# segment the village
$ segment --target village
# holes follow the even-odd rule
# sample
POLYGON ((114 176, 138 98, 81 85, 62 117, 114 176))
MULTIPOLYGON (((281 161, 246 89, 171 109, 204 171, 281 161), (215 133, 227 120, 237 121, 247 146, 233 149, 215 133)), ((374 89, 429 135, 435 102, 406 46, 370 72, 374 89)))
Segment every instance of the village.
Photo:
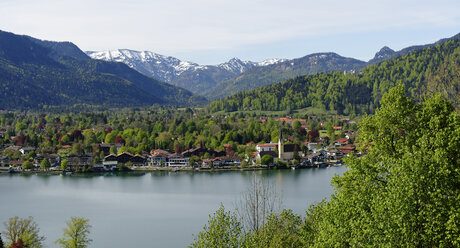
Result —
MULTIPOLYGON (((69 174, 75 172, 97 172, 127 170, 201 170, 274 168, 281 169, 318 168, 343 165, 342 159, 353 153, 359 156, 362 154, 356 149, 355 139, 357 135, 354 129, 343 130, 343 126, 333 126, 334 135, 329 136, 324 124, 321 122, 319 130, 314 130, 308 134, 315 136, 308 141, 298 144, 292 142, 292 136, 284 137, 280 127, 278 142, 262 143, 248 142, 246 146, 250 152, 243 156, 235 154, 235 148, 230 144, 223 144, 224 149, 220 150, 196 146, 181 152, 173 152, 162 149, 153 149, 149 152, 144 151, 140 154, 135 154, 125 151, 120 151, 125 144, 119 143, 101 143, 96 145, 103 155, 102 161, 97 161, 93 154, 69 154, 64 157, 56 153, 40 153, 40 148, 16 146, 12 145, 0 147, 2 151, 7 150, 14 152, 20 155, 18 159, 11 159, 7 156, 0 156, 0 173, 29 172, 61 172, 69 174), (337 134, 344 137, 331 140, 337 134)), ((296 121, 302 124, 301 128, 308 129, 305 119, 281 118, 274 119, 287 125, 291 125, 296 121)), ((60 147, 60 151, 71 149, 70 145, 60 147)), ((347 120, 348 123, 356 124, 355 120, 347 120)), ((267 120, 261 119, 262 123, 267 120)))

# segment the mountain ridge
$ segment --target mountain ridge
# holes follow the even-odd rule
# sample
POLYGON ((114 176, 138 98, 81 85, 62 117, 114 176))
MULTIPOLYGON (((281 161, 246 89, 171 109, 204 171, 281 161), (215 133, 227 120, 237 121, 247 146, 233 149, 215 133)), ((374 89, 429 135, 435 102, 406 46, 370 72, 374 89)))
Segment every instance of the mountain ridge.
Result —
POLYGON ((69 106, 77 104, 113 106, 117 107, 136 106, 143 106, 155 104, 161 104, 184 105, 205 102, 204 98, 197 96, 186 90, 145 76, 127 66, 123 63, 116 63, 94 60, 90 58, 74 44, 70 42, 60 42, 40 40, 26 35, 18 35, 8 32, 0 31, 0 84, 2 88, 0 103, 0 109, 22 109, 39 108, 50 105, 60 105, 69 106))
POLYGON ((91 58, 100 60, 122 62, 145 75, 159 80, 164 81, 191 91, 194 93, 200 93, 214 86, 219 82, 230 78, 240 74, 253 67, 270 65, 284 61, 284 59, 269 59, 259 62, 245 61, 237 58, 233 58, 226 62, 215 65, 200 65, 194 62, 184 61, 171 56, 167 56, 149 51, 139 51, 128 49, 116 49, 118 50, 95 51, 86 51, 86 54, 91 58))
MULTIPOLYGON (((227 62, 216 65, 201 65, 191 62, 186 62, 188 67, 194 69, 183 69, 179 74, 163 81, 188 89, 194 93, 202 95, 212 100, 224 97, 238 92, 276 83, 298 76, 325 72, 338 71, 342 71, 353 73, 371 64, 377 64, 390 59, 406 55, 409 52, 440 44, 448 40, 455 40, 460 38, 460 34, 448 38, 442 39, 434 43, 407 47, 397 51, 385 46, 378 51, 373 58, 366 62, 356 59, 343 57, 333 52, 317 53, 309 54, 299 58, 289 59, 276 59, 266 62, 258 62, 244 61, 234 58, 227 62), (330 56, 331 61, 327 62, 315 61, 314 59, 309 62, 305 61, 315 56, 330 56), (293 69, 299 63, 303 64, 306 67, 293 69)), ((150 73, 138 69, 142 74, 157 78, 163 78, 150 71, 150 73)), ((132 69, 137 67, 131 64, 132 69)), ((124 62, 120 58, 119 62, 124 62)), ((108 60, 108 57, 102 59, 108 60)))

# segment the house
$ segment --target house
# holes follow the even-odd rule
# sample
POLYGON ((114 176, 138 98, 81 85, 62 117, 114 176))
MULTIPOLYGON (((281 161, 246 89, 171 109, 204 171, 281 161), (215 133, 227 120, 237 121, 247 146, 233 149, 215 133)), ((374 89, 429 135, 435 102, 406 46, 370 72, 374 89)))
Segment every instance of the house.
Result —
POLYGON ((303 160, 303 162, 307 162, 312 165, 316 162, 322 162, 325 157, 324 156, 324 155, 318 152, 319 153, 313 153, 309 155, 306 156, 303 160))
POLYGON ((211 163, 215 167, 221 166, 222 164, 222 163, 221 159, 217 158, 212 158, 214 159, 203 159, 202 162, 202 167, 210 167, 211 163))
POLYGON ((24 155, 27 155, 29 153, 36 150, 34 149, 36 148, 30 147, 23 147, 18 150, 24 155))
POLYGON ((131 155, 133 154, 126 152, 124 152, 118 155, 113 154, 107 155, 104 159, 103 165, 111 166, 119 164, 123 164, 130 163, 134 166, 145 166, 147 158, 141 155, 131 155))
POLYGON ((275 150, 278 145, 279 144, 269 143, 267 144, 257 144, 256 147, 257 152, 261 152, 270 151, 275 151, 275 150))
POLYGON ((167 166, 167 164, 168 154, 164 153, 156 153, 152 155, 148 158, 148 164, 149 166, 162 167, 167 166))
POLYGON ((169 167, 185 167, 189 166, 189 158, 187 157, 185 157, 180 154, 174 153, 175 154, 171 154, 168 158, 168 162, 167 163, 169 167))
POLYGON ((241 164, 241 158, 234 156, 229 156, 225 157, 222 157, 218 159, 221 161, 221 166, 231 166, 235 165, 237 166, 241 164))
POLYGON ((34 163, 38 165, 43 161, 43 159, 47 158, 49 161, 51 165, 51 167, 55 167, 60 166, 60 156, 57 154, 50 154, 44 153, 46 154, 41 154, 36 156, 34 163))
POLYGON ((118 163, 125 164, 129 162, 133 162, 131 161, 133 158, 135 156, 128 152, 124 152, 122 153, 118 155, 117 154, 117 159, 118 163))
POLYGON ((5 164, 9 164, 8 163, 9 160, 7 156, 0 156, 0 166, 5 164))
POLYGON ((10 167, 21 167, 22 169, 22 166, 25 161, 20 160, 18 161, 9 161, 8 164, 10 167))
POLYGON ((313 151, 315 151, 317 149, 318 143, 312 142, 308 143, 307 146, 308 150, 313 151))
POLYGON ((343 155, 344 154, 340 151, 336 149, 331 149, 333 150, 329 150, 327 153, 327 157, 334 159, 341 158, 343 155))
POLYGON ((344 154, 349 154, 353 152, 355 152, 356 148, 356 146, 352 144, 348 144, 340 147, 338 147, 336 148, 344 154))
POLYGON ((130 161, 132 162, 133 166, 145 166, 146 164, 146 157, 145 157, 141 155, 137 154, 138 155, 133 156, 130 161))
POLYGON ((91 168, 92 168, 94 159, 94 156, 89 154, 82 154, 84 155, 76 154, 72 154, 67 157, 67 166, 73 171, 81 171, 84 167, 91 168))

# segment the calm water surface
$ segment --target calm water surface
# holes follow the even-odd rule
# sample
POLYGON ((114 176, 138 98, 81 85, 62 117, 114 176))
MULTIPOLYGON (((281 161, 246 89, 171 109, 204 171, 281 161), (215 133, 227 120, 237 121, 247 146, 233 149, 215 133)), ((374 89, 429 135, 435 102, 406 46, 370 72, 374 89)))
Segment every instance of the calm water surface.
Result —
MULTIPOLYGON (((320 201, 332 193, 330 179, 336 174, 341 174, 346 170, 344 166, 330 168, 296 170, 244 172, 163 172, 93 175, 74 175, 70 176, 50 175, 0 175, 0 223, 5 221, 10 217, 15 216, 26 217, 32 215, 41 228, 41 234, 47 237, 46 241, 47 247, 58 247, 52 242, 60 237, 66 220, 73 216, 89 218, 92 226, 91 238, 94 240, 91 247, 103 248, 108 247, 185 247, 193 241, 193 234, 197 234, 208 220, 208 215, 214 212, 222 201, 227 209, 233 209, 241 193, 246 189, 254 173, 275 184, 282 192, 284 208, 288 208, 303 216, 309 205, 320 201)), ((0 230, 4 230, 3 224, 0 230)))

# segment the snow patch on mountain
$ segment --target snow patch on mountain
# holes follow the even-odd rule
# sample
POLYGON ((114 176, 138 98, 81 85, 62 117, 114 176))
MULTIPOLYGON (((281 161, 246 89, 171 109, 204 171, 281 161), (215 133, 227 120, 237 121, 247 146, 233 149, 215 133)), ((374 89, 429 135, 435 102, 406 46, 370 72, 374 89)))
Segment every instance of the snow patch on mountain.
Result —
POLYGON ((144 74, 167 82, 171 82, 178 78, 182 74, 186 72, 204 71, 212 67, 216 67, 234 74, 240 74, 253 67, 260 66, 265 66, 286 61, 285 59, 270 59, 259 62, 244 61, 237 58, 232 58, 227 62, 216 65, 199 65, 199 64, 187 61, 182 61, 176 58, 170 56, 166 56, 148 51, 138 51, 127 49, 117 49, 119 50, 103 51, 88 51, 85 53, 93 59, 115 62, 119 62, 124 63, 130 67, 144 74))

